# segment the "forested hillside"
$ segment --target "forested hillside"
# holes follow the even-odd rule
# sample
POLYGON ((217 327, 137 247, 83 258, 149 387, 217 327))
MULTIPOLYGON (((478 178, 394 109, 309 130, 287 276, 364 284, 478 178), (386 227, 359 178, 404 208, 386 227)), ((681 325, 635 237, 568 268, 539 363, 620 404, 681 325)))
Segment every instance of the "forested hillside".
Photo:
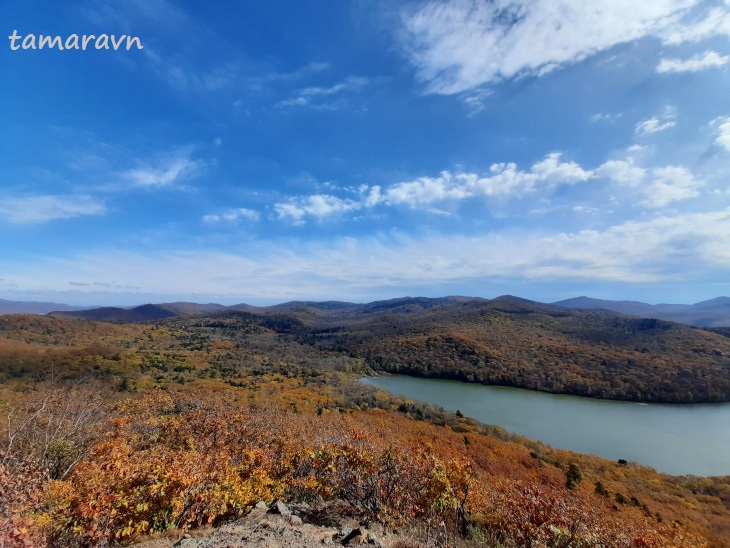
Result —
POLYGON ((312 327, 302 335, 301 339, 322 348, 344 352, 363 359, 374 369, 396 373, 520 387, 545 391, 603 398, 653 402, 717 402, 730 400, 730 339, 710 332, 660 320, 636 318, 600 310, 571 310, 510 297, 484 302, 471 301, 424 308, 407 307, 374 314, 343 314, 310 320, 312 327))
MULTIPOLYGON (((424 329, 424 318, 432 317, 434 329, 472 328, 481 337, 481 321, 498 324, 517 314, 548 324, 549 313, 537 311, 528 303, 449 303, 430 306, 404 301, 396 306, 364 313, 338 307, 319 308, 304 304, 268 313, 236 312, 125 325, 32 316, 0 318, 2 428, 0 438, 0 535, 7 545, 96 545, 105 541, 125 544, 155 533, 179 534, 206 524, 219 524, 246 514, 257 501, 303 501, 314 507, 339 500, 363 521, 378 522, 412 536, 416 542, 448 538, 473 546, 482 543, 545 546, 725 546, 730 530, 730 481, 726 478, 675 478, 638 465, 560 451, 424 404, 390 396, 356 381, 358 375, 371 373, 369 356, 351 352, 378 336, 387 347, 390 330, 410 334, 424 329), (348 339, 362 337, 344 351, 329 338, 348 339)), ((580 340, 566 315, 540 334, 563 332, 571 340, 580 340)), ((646 337, 650 328, 633 333, 626 326, 622 338, 646 337)), ((592 344, 606 332, 601 319, 597 333, 585 335, 592 344)), ((673 344, 674 336, 656 345, 673 344)))

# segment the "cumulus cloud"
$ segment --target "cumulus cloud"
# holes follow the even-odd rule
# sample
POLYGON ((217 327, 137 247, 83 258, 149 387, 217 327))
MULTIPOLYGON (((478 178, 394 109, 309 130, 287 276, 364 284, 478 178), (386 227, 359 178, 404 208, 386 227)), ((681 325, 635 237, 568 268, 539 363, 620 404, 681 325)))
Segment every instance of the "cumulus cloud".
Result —
MULTIPOLYGON (((319 194, 292 198, 288 201, 274 204, 276 219, 304 226, 308 217, 320 221, 343 213, 366 210, 377 207, 403 207, 443 215, 450 215, 448 206, 471 200, 483 199, 503 204, 507 201, 523 199, 532 195, 546 200, 558 189, 595 180, 607 180, 625 189, 631 204, 660 208, 675 202, 697 197, 706 183, 685 167, 677 165, 646 167, 637 164, 632 156, 607 161, 591 171, 573 161, 563 161, 559 152, 549 154, 526 170, 521 170, 514 162, 494 163, 487 174, 444 171, 434 177, 426 176, 385 186, 364 184, 355 189, 344 189, 353 193, 354 197, 344 198, 328 194, 319 194)), ((722 122, 721 135, 730 141, 730 122, 722 122)))
POLYGON ((481 197, 519 197, 539 190, 550 190, 559 185, 569 185, 587 181, 593 174, 574 162, 562 162, 560 153, 551 153, 531 167, 529 171, 518 170, 516 163, 501 163, 493 164, 488 175, 483 176, 473 173, 452 173, 444 170, 438 177, 421 177, 414 180, 395 183, 387 187, 362 185, 358 190, 358 197, 354 199, 344 199, 329 195, 320 194, 275 204, 274 209, 280 219, 302 224, 308 215, 320 219, 339 213, 374 207, 379 205, 394 206, 403 205, 412 208, 420 208, 444 214, 430 207, 437 203, 452 202, 481 197))
POLYGON ((696 55, 686 60, 676 59, 662 59, 656 69, 658 73, 675 72, 697 72, 711 68, 715 68, 727 64, 730 60, 730 55, 722 56, 713 50, 709 50, 701 54, 696 55))
MULTIPOLYGON (((697 197, 705 183, 685 167, 671 165, 649 169, 636 165, 632 156, 622 160, 610 160, 591 171, 574 162, 561 162, 559 153, 552 153, 526 171, 519 170, 515 163, 499 163, 491 166, 489 175, 483 176, 473 173, 452 173, 444 170, 438 177, 422 177, 414 180, 396 183, 387 187, 362 185, 358 190, 358 199, 343 199, 335 196, 319 194, 276 204, 274 208, 279 219, 303 225, 306 218, 311 217, 321 220, 336 214, 380 206, 404 206, 425 211, 445 213, 433 207, 438 204, 481 198, 501 198, 516 199, 538 191, 549 192, 560 186, 577 184, 594 179, 605 179, 622 186, 634 189, 645 206, 660 208, 675 202, 697 197)), ((723 124, 730 136, 730 122, 723 124)))
POLYGON ((286 203, 277 203, 273 206, 279 220, 288 220, 296 224, 303 224, 305 217, 310 216, 320 219, 330 216, 337 213, 355 210, 363 206, 359 201, 347 199, 342 199, 334 196, 322 194, 318 194, 295 200, 297 201, 286 203))
POLYGON ((35 224, 48 222, 53 220, 66 219, 84 216, 105 214, 106 210, 104 203, 85 195, 69 195, 65 196, 57 195, 38 195, 34 196, 14 197, 4 197, 0 202, 0 218, 11 224, 35 224))
POLYGON ((630 157, 625 160, 611 160, 604 163, 599 168, 595 170, 595 175, 600 178, 607 178, 619 184, 623 185, 636 187, 644 181, 646 174, 646 169, 634 165, 634 159, 630 157))
POLYGON ((683 167, 677 166, 666 166, 668 167, 658 168, 653 170, 653 179, 645 191, 646 195, 645 204, 651 207, 662 207, 674 202, 696 197, 700 195, 699 189, 706 184, 701 180, 696 178, 690 171, 683 167))
POLYGON ((634 189, 643 197, 642 204, 649 207, 658 208, 666 206, 671 203, 696 197, 700 195, 700 189, 705 185, 704 181, 698 178, 685 167, 672 165, 654 168, 650 170, 635 165, 633 158, 629 157, 625 160, 609 160, 594 171, 596 177, 608 179, 620 185, 634 189))
POLYGON ((488 2, 477 0, 431 0, 401 13, 403 51, 416 70, 418 78, 426 84, 429 93, 453 94, 523 74, 542 75, 619 44, 650 35, 673 44, 728 32, 726 7, 708 11, 696 0, 654 0, 650 2, 637 2, 630 0, 596 0, 589 2, 577 2, 573 0, 496 0, 488 2), (697 17, 697 10, 707 17, 697 17))
POLYGON ((225 211, 221 213, 205 215, 202 219, 204 223, 211 224, 217 224, 222 223, 235 224, 245 220, 254 222, 259 220, 260 214, 256 211, 245 208, 233 208, 225 211))
POLYGON ((726 117, 716 120, 719 124, 718 131, 718 135, 715 140, 715 144, 720 147, 725 149, 726 151, 730 152, 730 117, 726 117))

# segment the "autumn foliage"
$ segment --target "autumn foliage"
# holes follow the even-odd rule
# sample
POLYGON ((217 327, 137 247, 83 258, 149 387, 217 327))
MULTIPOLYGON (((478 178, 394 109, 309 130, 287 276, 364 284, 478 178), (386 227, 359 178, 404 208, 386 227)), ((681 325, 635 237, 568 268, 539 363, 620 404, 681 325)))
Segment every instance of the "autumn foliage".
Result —
MULTIPOLYGON (((104 434, 65 478, 52 480, 39 476, 33 485, 43 484, 45 495, 36 490, 7 492, 12 508, 4 507, 5 515, 14 516, 4 529, 18 541, 43 538, 51 544, 96 545, 104 541, 130 541, 146 533, 213 524, 245 514, 257 501, 296 500, 314 503, 336 499, 348 501, 361 516, 391 525, 420 524, 433 528, 446 528, 454 535, 473 535, 482 530, 507 542, 535 546, 703 546, 702 542, 674 525, 663 526, 637 512, 613 513, 597 494, 565 489, 555 473, 536 468, 530 481, 504 472, 498 476, 458 450, 454 436, 430 424, 408 429, 409 418, 378 410, 343 415, 339 413, 301 414, 274 408, 251 409, 235 403, 159 391, 115 404, 114 417, 104 422, 104 434)), ((30 473, 17 469, 16 478, 30 473)), ((10 489, 19 489, 17 480, 10 489)))
MULTIPOLYGON (((726 546, 730 528, 730 480, 726 478, 673 478, 644 467, 557 450, 427 404, 400 399, 357 382, 357 375, 368 371, 367 360, 298 337, 311 319, 279 314, 261 318, 249 313, 198 318, 194 326, 180 319, 159 324, 121 326, 22 316, 0 319, 0 363, 7 364, 5 382, 0 383, 0 539, 8 546, 128 544, 146 535, 221 523, 246 514, 257 501, 300 501, 317 508, 321 503, 346 504, 361 519, 415 530, 446 545, 457 539, 470 543, 556 547, 604 546, 619 547, 707 546, 726 546)), ((430 360, 429 347, 454 360, 461 355, 441 344, 413 348, 413 359, 430 360)), ((451 346, 465 339, 443 338, 451 346)), ((381 337, 381 348, 389 348, 387 339, 381 337)), ((388 324, 372 332, 383 334, 388 324)))

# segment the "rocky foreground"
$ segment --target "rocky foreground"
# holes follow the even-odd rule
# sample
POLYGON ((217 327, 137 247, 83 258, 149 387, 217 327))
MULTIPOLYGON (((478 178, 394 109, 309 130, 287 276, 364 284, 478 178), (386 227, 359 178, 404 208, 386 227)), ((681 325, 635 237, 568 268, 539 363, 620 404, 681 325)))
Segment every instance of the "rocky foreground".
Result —
MULTIPOLYGON (((287 504, 276 502, 270 506, 260 501, 249 514, 241 519, 221 526, 200 529, 180 537, 169 536, 152 539, 136 544, 137 548, 219 548, 252 547, 280 548, 287 547, 357 546, 364 545, 386 548, 416 548, 430 544, 429 539, 416 540, 413 536, 387 530, 379 524, 369 525, 353 513, 349 505, 340 501, 315 508, 305 503, 287 504)), ((430 540, 436 543, 437 537, 430 540)))

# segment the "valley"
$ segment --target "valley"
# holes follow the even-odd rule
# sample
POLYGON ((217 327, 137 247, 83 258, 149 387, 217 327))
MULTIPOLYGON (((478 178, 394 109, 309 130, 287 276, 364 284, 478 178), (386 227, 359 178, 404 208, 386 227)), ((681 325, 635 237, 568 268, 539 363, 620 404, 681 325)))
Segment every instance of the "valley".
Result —
POLYGON ((288 303, 272 307, 205 310, 191 308, 156 320, 106 322, 62 316, 5 315, 0 317, 0 399, 8 426, 0 433, 4 503, 0 511, 0 529, 18 542, 94 544, 105 538, 127 543, 168 531, 185 531, 242 517, 259 501, 285 500, 316 505, 342 501, 363 519, 408 529, 416 537, 442 523, 468 546, 488 538, 496 542, 538 542, 555 547, 566 533, 576 539, 600 539, 614 546, 726 546, 730 524, 730 481, 728 477, 670 476, 626 460, 609 460, 555 448, 412 397, 395 396, 357 380, 389 371, 496 384, 530 385, 547 392, 575 392, 607 399, 623 390, 624 400, 727 401, 729 339, 718 334, 669 322, 639 319, 605 311, 573 310, 507 297, 497 299, 402 299, 359 305, 344 303, 288 303), (420 482, 415 499, 400 481, 420 482))

